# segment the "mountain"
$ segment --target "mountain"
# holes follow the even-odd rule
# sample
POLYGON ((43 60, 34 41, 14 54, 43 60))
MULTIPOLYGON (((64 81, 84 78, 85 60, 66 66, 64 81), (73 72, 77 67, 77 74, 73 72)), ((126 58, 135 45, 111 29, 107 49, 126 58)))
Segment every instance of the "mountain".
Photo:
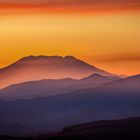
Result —
MULTIPOLYGON (((136 75, 131 77, 111 82, 95 88, 83 89, 75 91, 69 93, 46 97, 30 99, 21 99, 9 101, 0 100, 0 112, 1 116, 0 119, 0 123, 12 123, 19 124, 25 127, 30 128, 37 134, 40 132, 44 132, 48 133, 61 130, 64 127, 75 124, 79 124, 87 122, 90 122, 98 120, 105 120, 123 118, 136 116, 140 116, 140 86, 140 82, 137 82, 140 80, 140 76, 136 75), (118 90, 118 85, 120 82, 120 86, 125 87, 118 90), (130 90, 126 89, 131 86, 130 90), (124 85, 128 83, 128 86, 124 85), (134 84, 137 83, 137 86, 134 84)), ((95 77, 100 75, 92 75, 95 77)), ((88 79, 92 78, 92 76, 88 79)))
POLYGON ((103 81, 112 80, 117 80, 122 79, 120 77, 116 76, 105 76, 98 74, 94 73, 96 74, 89 75, 89 76, 82 79, 80 80, 84 82, 84 83, 93 82, 94 81, 98 83, 99 81, 99 83, 103 81))
POLYGON ((10 99, 8 100, 17 99, 26 99, 38 97, 42 97, 56 95, 66 93, 69 91, 73 90, 72 89, 66 90, 65 88, 69 87, 69 86, 74 84, 77 80, 67 78, 65 79, 54 79, 35 81, 31 81, 23 83, 16 84, 11 86, 9 86, 1 90, 0 91, 0 99, 10 99))
POLYGON ((6 135, 0 136, 0 139, 5 140, 55 140, 66 140, 66 139, 70 140, 74 139, 78 139, 82 140, 83 139, 90 140, 97 139, 95 140, 104 139, 112 140, 131 139, 139 139, 140 137, 140 117, 134 117, 132 118, 121 119, 109 120, 103 120, 92 122, 81 124, 70 126, 68 126, 64 128, 60 131, 46 134, 45 133, 40 134, 40 135, 24 137, 14 137, 6 135))
POLYGON ((140 117, 134 117, 136 118, 131 118, 116 120, 98 121, 75 125, 64 128, 62 131, 49 134, 43 134, 36 137, 37 140, 47 139, 48 140, 55 139, 55 140, 76 139, 86 139, 90 140, 97 139, 116 139, 114 140, 119 139, 136 139, 140 138, 140 117))
POLYGON ((113 82, 113 81, 121 79, 120 77, 116 76, 104 76, 97 74, 93 74, 89 76, 82 79, 78 80, 73 84, 70 86, 66 88, 66 90, 70 91, 83 90, 81 89, 95 88, 99 87, 105 84, 113 82))
POLYGON ((109 73, 97 68, 96 67, 91 65, 72 56, 60 57, 62 56, 27 56, 29 57, 25 57, 10 65, 4 68, 0 69, 0 88, 3 88, 12 84, 20 83, 22 82, 39 80, 46 79, 58 79, 69 78, 80 79, 89 75, 95 73, 107 76, 113 75, 109 73))
POLYGON ((37 97, 45 97, 55 95, 64 94, 77 90, 89 88, 94 88, 113 81, 118 79, 118 77, 108 76, 104 76, 97 74, 93 74, 85 78, 79 80, 69 79, 71 78, 59 79, 51 79, 47 80, 33 81, 17 84, 10 86, 7 87, 1 90, 0 91, 0 99, 10 99, 8 100, 17 99, 29 99, 37 97))
POLYGON ((114 90, 114 92, 120 93, 124 92, 128 93, 133 91, 134 92, 138 92, 139 94, 140 90, 140 75, 136 75, 134 76, 129 77, 122 79, 120 79, 108 84, 105 84, 102 88, 102 90, 106 91, 111 92, 114 90))

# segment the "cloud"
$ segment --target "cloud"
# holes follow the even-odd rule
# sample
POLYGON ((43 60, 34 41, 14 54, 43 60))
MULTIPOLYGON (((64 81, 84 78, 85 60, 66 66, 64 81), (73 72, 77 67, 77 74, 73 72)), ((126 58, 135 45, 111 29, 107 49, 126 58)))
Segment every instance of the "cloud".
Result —
POLYGON ((40 4, 55 5, 82 5, 80 4, 85 5, 92 5, 90 4, 97 5, 108 5, 112 4, 110 5, 114 4, 112 5, 120 4, 124 5, 131 4, 140 4, 140 0, 0 0, 0 3, 10 4, 11 3, 22 4, 26 3, 25 4, 31 3, 29 4, 40 4))
POLYGON ((133 62, 131 61, 136 62, 140 61, 140 55, 136 54, 127 54, 121 55, 123 54, 119 54, 117 55, 108 55, 98 58, 97 57, 97 61, 103 62, 107 63, 105 62, 109 63, 107 62, 111 63, 110 62, 112 63, 113 62, 129 62, 129 61, 133 62))

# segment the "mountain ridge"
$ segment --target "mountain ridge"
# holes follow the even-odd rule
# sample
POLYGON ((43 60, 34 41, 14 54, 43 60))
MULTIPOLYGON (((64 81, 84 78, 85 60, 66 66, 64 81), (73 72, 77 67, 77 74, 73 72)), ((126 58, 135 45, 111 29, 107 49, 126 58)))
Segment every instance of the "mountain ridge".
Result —
POLYGON ((45 79, 37 81, 30 81, 11 85, 1 90, 0 91, 0 98, 5 99, 17 99, 22 98, 20 99, 27 98, 44 97, 51 96, 55 95, 64 94, 77 90, 89 88, 94 88, 102 85, 106 83, 108 83, 117 79, 116 77, 112 78, 110 78, 97 74, 93 74, 85 78, 79 79, 80 80, 70 78, 58 79, 45 79))
POLYGON ((46 56, 40 55, 42 56, 30 56, 22 58, 15 62, 11 64, 4 68, 0 69, 0 87, 1 89, 10 85, 13 84, 29 81, 32 81, 46 79, 60 79, 67 78, 80 79, 94 73, 96 73, 107 76, 111 76, 114 75, 103 70, 97 68, 83 61, 72 56, 64 56, 66 57, 58 56, 46 56))

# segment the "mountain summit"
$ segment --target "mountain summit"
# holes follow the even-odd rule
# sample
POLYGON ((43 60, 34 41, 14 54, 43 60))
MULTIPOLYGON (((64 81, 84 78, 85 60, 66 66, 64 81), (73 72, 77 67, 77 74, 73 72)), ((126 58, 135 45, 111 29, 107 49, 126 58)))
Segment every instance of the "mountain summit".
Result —
POLYGON ((4 68, 0 69, 0 88, 3 88, 12 84, 14 84, 29 81, 33 81, 45 79, 56 79, 69 78, 80 79, 84 77, 88 76, 94 73, 106 76, 108 76, 113 75, 103 70, 99 69, 94 66, 90 65, 87 63, 76 58, 72 56, 64 56, 66 57, 58 56, 27 56, 29 57, 25 57, 10 65, 4 68))

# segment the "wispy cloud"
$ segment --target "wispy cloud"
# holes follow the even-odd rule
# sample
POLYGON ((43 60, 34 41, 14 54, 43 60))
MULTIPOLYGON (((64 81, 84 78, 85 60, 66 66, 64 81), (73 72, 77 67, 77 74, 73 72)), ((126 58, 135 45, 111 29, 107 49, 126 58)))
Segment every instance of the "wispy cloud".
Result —
POLYGON ((35 4, 39 4, 43 3, 41 4, 56 5, 78 5, 76 4, 80 5, 82 4, 87 5, 88 3, 88 5, 92 4, 97 5, 108 5, 112 4, 110 5, 114 4, 112 5, 120 4, 124 5, 127 4, 125 5, 130 4, 140 4, 140 0, 0 0, 0 3, 21 3, 19 4, 24 3, 28 4, 27 3, 35 4))
POLYGON ((98 61, 108 63, 109 62, 113 63, 111 62, 130 62, 128 61, 133 62, 131 61, 136 62, 140 61, 140 55, 136 54, 123 54, 125 55, 121 54, 116 54, 118 55, 109 55, 103 56, 99 58, 95 59, 98 61))

